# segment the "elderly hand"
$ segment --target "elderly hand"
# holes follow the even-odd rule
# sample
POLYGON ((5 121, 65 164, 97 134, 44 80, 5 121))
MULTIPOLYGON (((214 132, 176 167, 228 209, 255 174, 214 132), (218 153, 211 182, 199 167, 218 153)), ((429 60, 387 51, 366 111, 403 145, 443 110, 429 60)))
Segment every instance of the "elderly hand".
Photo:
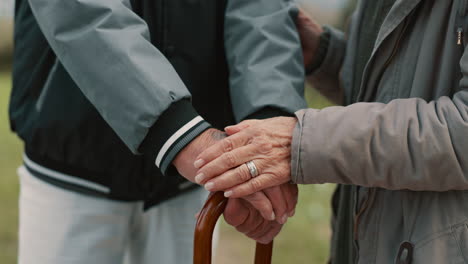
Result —
POLYGON ((296 117, 277 117, 264 120, 251 120, 245 121, 237 125, 226 128, 226 132, 231 135, 205 150, 197 158, 193 166, 200 168, 195 179, 197 183, 205 185, 205 188, 211 191, 225 191, 225 196, 234 198, 241 197, 275 186, 281 185, 290 181, 290 163, 292 134, 297 121, 296 117), (257 169, 258 175, 253 175, 245 163, 252 161, 257 169))
MULTIPOLYGON (((255 208, 256 208, 263 217, 268 220, 276 220, 278 223, 283 224, 287 221, 287 217, 294 209, 297 202, 297 188, 287 186, 289 187, 281 187, 272 188, 263 192, 253 193, 242 198, 251 204, 255 208)), ((173 162, 179 173, 189 180, 194 182, 195 175, 197 170, 193 165, 196 157, 204 150, 208 147, 222 140, 226 136, 225 133, 215 129, 208 129, 189 144, 177 155, 173 162)))
POLYGON ((236 228, 240 232, 262 244, 269 244, 280 231, 283 225, 278 223, 275 221, 271 221, 265 220, 251 204, 242 199, 230 198, 224 212, 225 221, 236 228))

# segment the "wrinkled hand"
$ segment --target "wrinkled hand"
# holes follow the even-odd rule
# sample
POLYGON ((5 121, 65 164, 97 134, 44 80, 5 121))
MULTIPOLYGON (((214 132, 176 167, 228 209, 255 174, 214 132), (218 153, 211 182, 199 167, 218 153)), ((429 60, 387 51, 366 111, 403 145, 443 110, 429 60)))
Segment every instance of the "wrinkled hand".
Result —
POLYGON ((230 198, 224 212, 224 218, 227 223, 235 227, 240 232, 262 244, 269 244, 280 231, 283 225, 275 221, 269 221, 264 219, 255 208, 252 207, 251 204, 242 199, 230 198))
POLYGON ((185 148, 180 151, 173 161, 173 164, 176 168, 180 174, 190 181, 195 182, 195 177, 197 169, 194 167, 193 163, 196 157, 204 150, 208 147, 216 143, 226 137, 225 133, 219 130, 215 129, 208 129, 201 134, 189 143, 185 148))
MULTIPOLYGON (((297 190, 295 191, 293 187, 273 188, 264 192, 253 193, 244 197, 243 198, 259 211, 259 212, 265 219, 272 220, 276 220, 283 225, 287 220, 287 216, 293 213, 293 211, 297 202, 297 190)), ((196 157, 204 150, 208 147, 213 145, 219 141, 226 137, 225 133, 215 129, 208 129, 185 147, 176 157, 173 162, 179 173, 189 180, 194 182, 195 176, 197 170, 193 165, 196 157)))
POLYGON ((322 26, 309 16, 304 10, 300 10, 297 18, 296 23, 297 29, 301 40, 302 50, 303 50, 304 64, 306 67, 311 64, 312 61, 319 45, 320 40, 320 36, 323 31, 322 26))
POLYGON ((281 185, 290 181, 291 169, 290 161, 292 136, 293 130, 298 120, 294 117, 278 117, 264 120, 251 120, 245 121, 235 126, 227 127, 226 131, 230 136, 218 142, 214 145, 208 148, 199 155, 194 165, 200 168, 197 174, 196 179, 199 184, 204 184, 206 188, 212 191, 225 191, 225 196, 235 198, 242 197, 272 187, 281 185), (253 179, 245 163, 253 160, 260 174, 253 179))

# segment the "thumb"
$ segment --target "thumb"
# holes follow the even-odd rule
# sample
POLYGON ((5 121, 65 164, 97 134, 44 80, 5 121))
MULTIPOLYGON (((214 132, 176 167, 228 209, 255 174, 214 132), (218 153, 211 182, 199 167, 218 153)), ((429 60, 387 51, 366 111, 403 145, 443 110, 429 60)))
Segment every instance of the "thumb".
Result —
POLYGON ((254 124, 259 122, 259 120, 253 119, 251 120, 246 120, 239 123, 240 124, 225 127, 225 131, 228 136, 235 134, 241 131, 242 130, 247 128, 254 124))
POLYGON ((249 209, 243 205, 239 199, 229 199, 223 214, 226 222, 227 223, 232 226, 236 227, 244 223, 248 217, 249 215, 249 209))

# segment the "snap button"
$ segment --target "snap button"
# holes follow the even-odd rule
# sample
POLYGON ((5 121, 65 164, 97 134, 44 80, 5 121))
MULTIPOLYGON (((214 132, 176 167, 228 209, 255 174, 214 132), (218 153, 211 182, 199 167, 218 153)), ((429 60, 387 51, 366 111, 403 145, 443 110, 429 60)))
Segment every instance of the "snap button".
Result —
POLYGON ((407 241, 404 241, 400 246, 396 261, 396 263, 394 264, 411 264, 412 262, 413 253, 414 247, 412 243, 407 241))
POLYGON ((175 53, 176 49, 175 46, 171 45, 169 45, 168 47, 167 45, 166 51, 166 53, 165 51, 167 57, 173 57, 175 53))

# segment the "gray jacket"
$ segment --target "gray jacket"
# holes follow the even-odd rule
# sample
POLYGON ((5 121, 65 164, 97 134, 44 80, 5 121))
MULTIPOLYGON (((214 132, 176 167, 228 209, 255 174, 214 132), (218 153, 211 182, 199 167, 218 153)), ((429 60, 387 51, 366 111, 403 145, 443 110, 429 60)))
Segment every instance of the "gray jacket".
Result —
MULTIPOLYGON (((413 246, 402 255, 412 255, 412 263, 468 263, 468 170, 468 52, 465 47, 467 30, 466 24, 467 0, 404 0, 396 1, 381 28, 371 57, 364 71, 362 87, 355 89, 359 94, 352 94, 354 55, 363 0, 360 3, 351 23, 348 39, 342 33, 332 30, 331 41, 325 60, 321 66, 312 76, 313 84, 326 95, 344 93, 344 103, 349 106, 330 107, 322 110, 308 109, 296 112, 299 122, 294 132, 292 159, 292 178, 296 183, 307 184, 333 183, 361 186, 354 202, 354 236, 358 263, 396 263, 399 250, 404 250, 403 242, 408 241, 413 246)), ((335 258, 343 248, 334 247, 335 258)), ((340 233, 334 233, 334 242, 340 239, 340 233)))
MULTIPOLYGON (((169 61, 151 42, 148 26, 132 9, 130 0, 74 0, 70 1, 54 0, 27 0, 49 44, 82 92, 121 139, 133 153, 137 153, 148 132, 165 110, 180 100, 191 98, 191 94, 169 61), (124 105, 126 111, 121 111, 124 105)), ((224 30, 226 54, 230 72, 230 92, 233 103, 233 111, 237 120, 242 120, 259 109, 270 106, 289 113, 306 106, 303 96, 303 81, 304 73, 299 39, 294 22, 298 10, 294 0, 239 0, 233 1, 227 1, 224 30)))

